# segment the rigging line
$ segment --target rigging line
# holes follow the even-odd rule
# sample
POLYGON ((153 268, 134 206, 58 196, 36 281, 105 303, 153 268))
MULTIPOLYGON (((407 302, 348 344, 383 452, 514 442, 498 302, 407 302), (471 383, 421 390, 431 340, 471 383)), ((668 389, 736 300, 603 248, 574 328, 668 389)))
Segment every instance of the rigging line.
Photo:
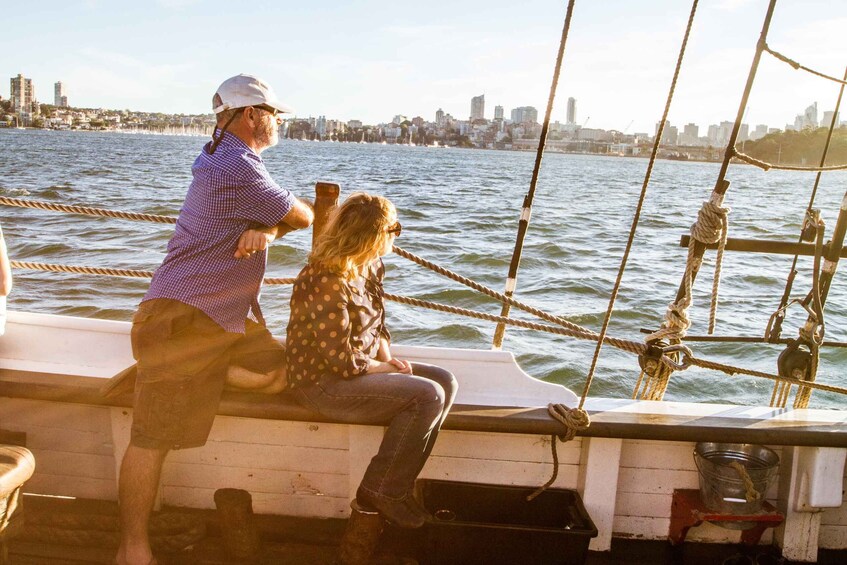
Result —
POLYGON ((784 165, 777 165, 760 160, 743 153, 732 147, 729 151, 733 157, 760 168, 765 171, 774 170, 809 172, 829 172, 834 171, 847 170, 847 164, 836 165, 832 166, 807 167, 784 165))
POLYGON ((723 185, 730 161, 733 156, 743 117, 749 98, 761 58, 762 53, 766 46, 766 42, 767 36, 776 4, 776 0, 770 0, 766 15, 757 45, 754 57, 752 61, 744 91, 738 109, 735 121, 730 136, 724 158, 715 186, 715 190, 723 194, 728 187, 728 183, 725 187, 723 185))
POLYGON ((549 314, 539 309, 505 295, 449 270, 435 264, 394 245, 392 249, 394 253, 434 272, 464 285, 503 303, 513 306, 546 321, 566 327, 576 331, 592 334, 599 337, 597 333, 589 329, 569 321, 562 317, 549 314))
POLYGON ((634 214, 629 235, 624 253, 621 260, 617 277, 610 298, 606 314, 602 326, 597 344, 581 398, 579 408, 583 407, 593 380, 603 343, 612 315, 617 297, 636 233, 652 172, 657 156, 661 140, 670 109, 688 41, 693 24, 699 0, 694 0, 691 9, 685 33, 680 49, 676 66, 668 94, 664 110, 654 142, 652 151, 636 210, 634 214))
POLYGON ((21 207, 86 215, 145 221, 167 224, 174 224, 178 221, 176 217, 150 214, 118 211, 83 206, 67 205, 35 200, 21 199, 5 197, 0 196, 0 204, 8 206, 21 207))
MULTIPOLYGON (((518 227, 518 231, 506 283, 505 295, 511 297, 515 290, 523 243, 529 224, 532 205, 545 146, 555 96, 571 21, 575 0, 569 0, 551 85, 545 117, 541 132, 529 190, 524 199, 518 227)), ((505 329, 505 324, 498 324, 495 330, 492 347, 499 350, 504 339, 505 329)), ((510 311, 509 304, 504 304, 501 310, 501 316, 507 317, 510 311)))
MULTIPOLYGON (((130 278, 152 278, 154 272, 142 270, 124 269, 106 268, 83 266, 76 266, 56 264, 32 262, 12 260, 10 263, 11 267, 19 269, 43 271, 62 273, 85 274, 130 278)), ((296 278, 281 278, 267 277, 263 279, 264 284, 274 285, 289 284, 293 284, 296 278)))
MULTIPOLYGON (((595 334, 575 331, 560 327, 541 324, 487 314, 451 306, 385 293, 385 298, 392 301, 485 320, 501 322, 512 326, 593 341, 599 337, 595 334)), ((736 367, 686 355, 685 364, 679 368, 684 369, 691 365, 717 370, 730 375, 740 374, 771 379, 791 384, 796 384, 823 391, 847 394, 847 388, 817 383, 736 367)), ((126 277, 149 278, 153 275, 152 271, 129 270, 82 267, 14 261, 10 261, 12 267, 26 269, 126 277)), ((647 349, 646 345, 640 342, 619 339, 606 336, 603 340, 609 345, 634 354, 644 354, 647 349)), ((295 278, 268 278, 264 280, 268 284, 292 284, 295 278)))
MULTIPOLYGON (((844 93, 845 84, 842 84, 840 88, 825 144, 820 161, 820 166, 824 166, 828 153, 844 93)), ((790 273, 796 273, 796 267, 799 255, 795 254, 793 260, 786 282, 785 288, 777 313, 786 307, 793 284, 794 276, 790 273)), ((811 214, 822 174, 822 171, 818 171, 815 180, 807 209, 807 216, 811 214)), ((778 339, 781 333, 781 327, 784 316, 777 316, 773 323, 773 328, 766 337, 769 339, 773 338, 778 339)), ((798 243, 803 242, 802 231, 798 239, 798 243)), ((845 68, 844 78, 847 82, 847 68, 845 68)))
POLYGON ((776 58, 788 64, 796 70, 803 70, 812 74, 840 84, 843 86, 847 84, 847 77, 840 79, 834 77, 814 70, 803 65, 772 49, 765 43, 764 50, 776 58))

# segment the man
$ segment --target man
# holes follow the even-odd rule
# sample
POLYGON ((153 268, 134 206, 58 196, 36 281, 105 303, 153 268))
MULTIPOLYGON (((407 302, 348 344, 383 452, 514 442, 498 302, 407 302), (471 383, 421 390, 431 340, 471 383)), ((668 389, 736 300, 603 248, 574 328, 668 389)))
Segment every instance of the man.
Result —
POLYGON ((131 439, 121 467, 118 492, 121 521, 121 543, 115 560, 121 565, 148 565, 156 563, 149 546, 148 525, 164 459, 169 450, 205 445, 215 415, 229 367, 235 363, 261 374, 282 366, 282 348, 265 328, 258 301, 266 264, 268 243, 281 234, 310 226, 314 218, 311 206, 277 185, 268 174, 259 153, 278 143, 279 114, 292 110, 277 99, 271 87, 256 77, 240 74, 223 82, 213 97, 213 109, 218 118, 214 134, 192 166, 193 177, 164 260, 155 275, 133 321, 132 338, 133 354, 138 363, 131 439))

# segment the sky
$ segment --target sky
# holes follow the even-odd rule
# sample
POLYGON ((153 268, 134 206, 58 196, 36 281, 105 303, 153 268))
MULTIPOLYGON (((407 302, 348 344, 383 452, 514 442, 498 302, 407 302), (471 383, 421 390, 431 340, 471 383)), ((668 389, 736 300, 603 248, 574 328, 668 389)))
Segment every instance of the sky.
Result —
MULTIPOLYGON (((543 120, 567 6, 566 0, 428 0, 422 3, 399 0, 224 1, 210 0, 45 0, 28 4, 7 22, 0 37, 0 96, 9 97, 9 79, 20 73, 33 80, 38 100, 53 102, 53 83, 62 80, 71 106, 189 114, 210 112, 212 95, 223 79, 242 72, 263 77, 300 117, 325 115, 328 119, 356 119, 372 124, 389 121, 396 115, 421 116, 432 122, 439 107, 459 120, 469 118, 471 97, 485 94, 485 117, 493 118, 495 105, 503 105, 507 119, 513 107, 534 106, 543 120)), ((551 119, 565 122, 568 96, 577 99, 577 124, 591 127, 652 134, 662 114, 691 7, 688 0, 577 0, 551 119)), ((769 0, 700 0, 669 118, 673 125, 697 123, 703 136, 708 125, 735 119, 769 0)), ((776 8, 768 38, 770 47, 813 69, 842 78, 847 60, 847 1, 781 0, 776 8)), ((744 117, 744 122, 782 128, 812 103, 817 102, 819 114, 834 108, 840 85, 797 71, 765 54, 744 117)))

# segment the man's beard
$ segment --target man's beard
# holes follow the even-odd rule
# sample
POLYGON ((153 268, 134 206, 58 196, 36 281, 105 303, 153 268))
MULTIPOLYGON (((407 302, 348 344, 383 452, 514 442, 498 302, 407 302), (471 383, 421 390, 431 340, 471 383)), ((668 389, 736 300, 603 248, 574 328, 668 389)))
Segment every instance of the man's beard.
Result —
POLYGON ((274 146, 278 143, 278 126, 275 120, 269 120, 258 123, 256 126, 253 133, 255 139, 261 147, 266 148, 274 146))

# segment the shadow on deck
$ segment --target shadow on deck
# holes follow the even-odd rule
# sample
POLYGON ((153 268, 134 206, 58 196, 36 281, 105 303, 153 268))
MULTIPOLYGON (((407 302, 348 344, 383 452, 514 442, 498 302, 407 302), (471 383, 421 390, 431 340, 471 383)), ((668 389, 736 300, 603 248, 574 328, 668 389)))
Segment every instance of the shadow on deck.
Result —
MULTIPOLYGON (((117 507, 113 502, 26 496, 24 503, 26 524, 21 534, 9 544, 9 564, 14 565, 60 565, 111 564, 114 557, 117 537, 117 530, 106 531, 101 524, 116 521, 117 507), (73 535, 60 534, 47 523, 81 524, 85 527, 73 535)), ((261 565, 332 565, 346 521, 339 519, 312 519, 256 515, 255 520, 262 539, 262 558, 252 562, 261 565)), ((614 539, 611 552, 590 552, 586 564, 592 565, 632 564, 655 565, 775 564, 791 565, 792 562, 780 560, 776 548, 769 546, 759 546, 750 550, 736 545, 686 543, 675 549, 666 542, 614 539)), ((227 557, 220 536, 220 531, 214 511, 178 509, 180 514, 189 516, 206 525, 206 536, 182 551, 156 551, 160 565, 229 565, 240 563, 227 557)), ((430 561, 408 542, 408 535, 397 535, 389 529, 384 535, 378 556, 372 565, 439 565, 430 561)), ((847 550, 820 550, 819 565, 847 564, 847 550)), ((557 556, 551 556, 550 564, 558 563, 557 556)), ((520 565, 510 561, 502 565, 520 565)), ((545 565, 534 560, 531 565, 545 565)), ((477 565, 499 565, 488 562, 477 565)))

